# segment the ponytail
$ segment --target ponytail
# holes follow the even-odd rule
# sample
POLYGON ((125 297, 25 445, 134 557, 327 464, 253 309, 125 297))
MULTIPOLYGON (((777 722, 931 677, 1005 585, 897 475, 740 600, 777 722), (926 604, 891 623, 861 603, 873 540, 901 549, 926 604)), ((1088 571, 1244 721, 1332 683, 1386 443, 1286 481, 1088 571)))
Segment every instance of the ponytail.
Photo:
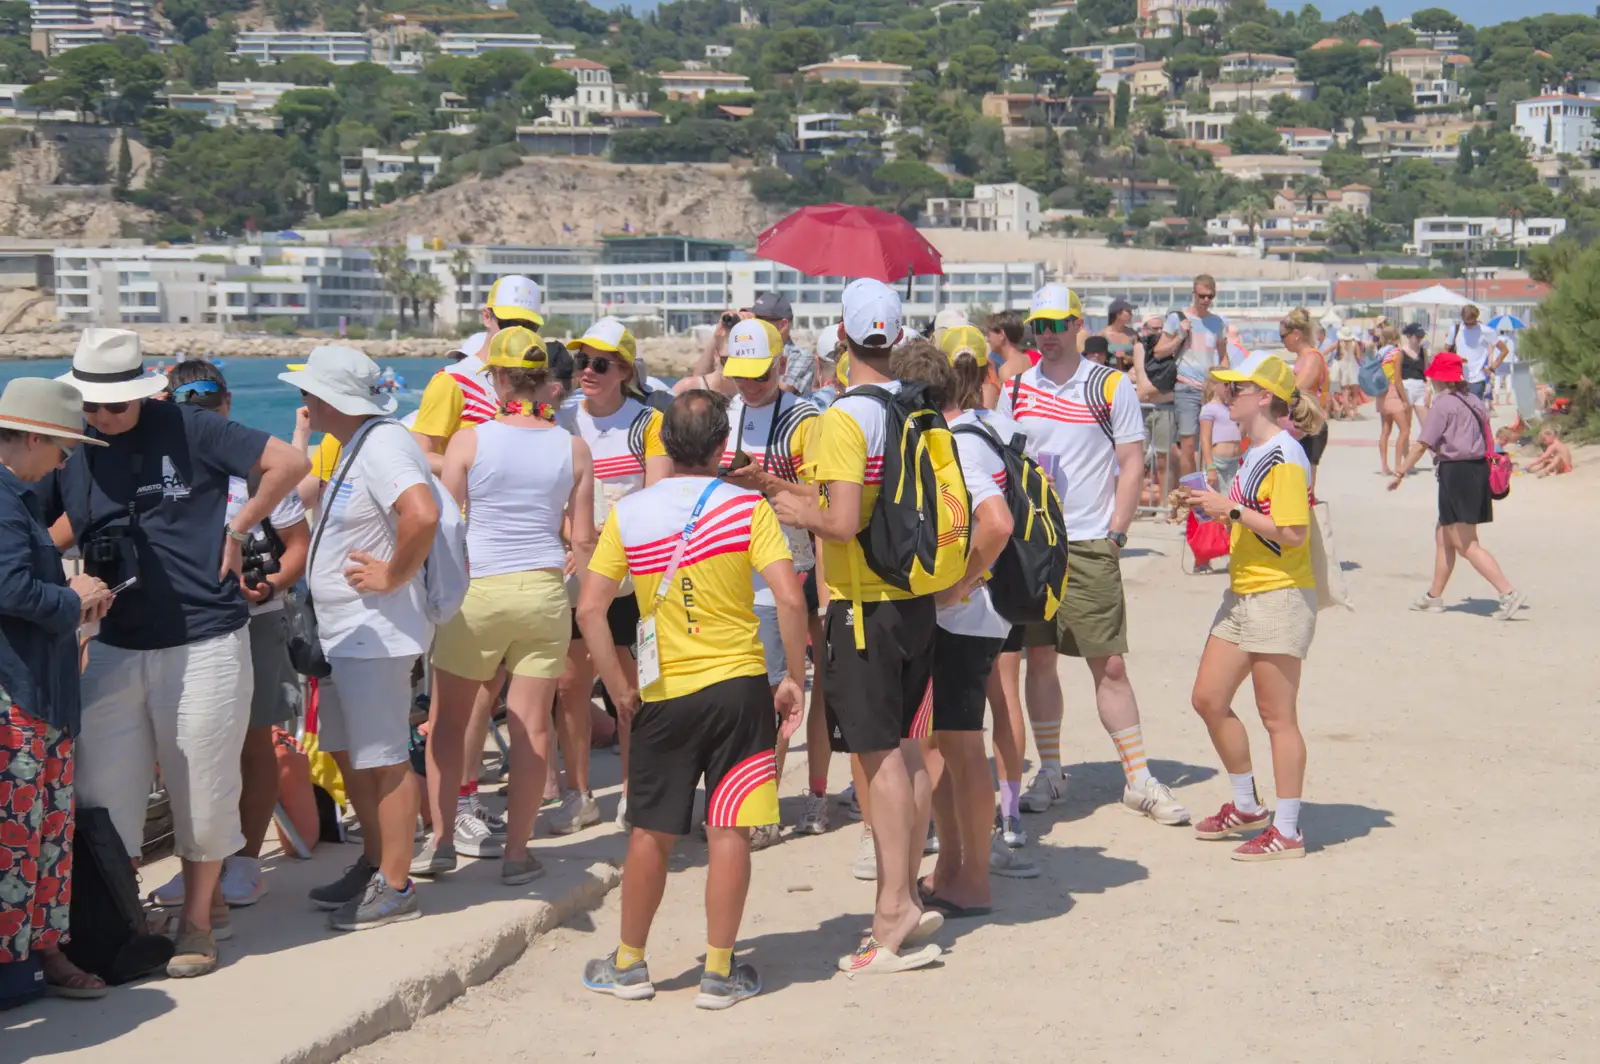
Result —
POLYGON ((1326 414, 1318 401, 1311 395, 1303 392, 1297 388, 1288 406, 1288 413, 1296 430, 1308 437, 1316 435, 1322 431, 1327 421, 1326 414))

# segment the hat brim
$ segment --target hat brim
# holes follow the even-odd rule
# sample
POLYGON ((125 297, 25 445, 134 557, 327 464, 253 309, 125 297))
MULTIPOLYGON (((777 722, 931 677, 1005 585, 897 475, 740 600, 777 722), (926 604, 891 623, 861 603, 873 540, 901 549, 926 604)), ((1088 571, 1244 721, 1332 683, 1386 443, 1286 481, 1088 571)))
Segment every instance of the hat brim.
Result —
POLYGON ((530 322, 537 326, 543 326, 544 320, 542 315, 522 307, 514 306, 499 306, 490 304, 489 309, 500 322, 530 322))
POLYGON ((775 355, 762 358, 752 357, 731 357, 723 364, 722 371, 725 377, 740 379, 758 379, 768 373, 775 360, 775 355))
POLYGON ((1043 319, 1056 321, 1083 318, 1081 313, 1063 309, 1053 308, 1047 308, 1032 313, 1024 319, 1024 324, 1043 319))
POLYGON ((327 403, 340 413, 351 416, 391 415, 397 408, 399 400, 391 394, 381 404, 368 397, 354 396, 339 390, 323 378, 311 371, 295 371, 279 374, 278 379, 327 403))
POLYGON ((308 363, 289 363, 285 365, 288 371, 300 371, 305 369, 308 363))
POLYGON ((597 338, 586 336, 574 341, 569 345, 569 349, 588 348, 611 354, 616 354, 631 366, 636 362, 636 355, 632 356, 618 346, 597 338))
POLYGON ((79 379, 71 371, 55 379, 72 385, 79 392, 85 402, 103 403, 128 402, 156 396, 168 389, 168 378, 162 374, 147 375, 125 381, 109 382, 92 382, 79 379))
POLYGON ((20 419, 0 415, 0 429, 7 429, 57 439, 67 439, 102 447, 110 446, 107 441, 90 437, 84 434, 49 425, 45 425, 30 419, 20 419))
POLYGON ((1251 383, 1287 402, 1292 400, 1293 390, 1288 394, 1282 394, 1277 388, 1266 382, 1237 370, 1218 368, 1210 371, 1210 376, 1215 380, 1227 383, 1251 383))

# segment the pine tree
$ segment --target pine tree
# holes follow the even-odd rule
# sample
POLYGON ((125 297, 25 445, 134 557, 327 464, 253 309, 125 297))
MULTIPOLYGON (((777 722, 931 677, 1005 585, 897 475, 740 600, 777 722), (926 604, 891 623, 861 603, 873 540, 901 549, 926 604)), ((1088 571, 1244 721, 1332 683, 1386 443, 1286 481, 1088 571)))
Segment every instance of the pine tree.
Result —
POLYGON ((120 130, 120 142, 116 168, 114 194, 119 199, 125 198, 131 183, 131 175, 133 164, 127 131, 125 127, 120 130))

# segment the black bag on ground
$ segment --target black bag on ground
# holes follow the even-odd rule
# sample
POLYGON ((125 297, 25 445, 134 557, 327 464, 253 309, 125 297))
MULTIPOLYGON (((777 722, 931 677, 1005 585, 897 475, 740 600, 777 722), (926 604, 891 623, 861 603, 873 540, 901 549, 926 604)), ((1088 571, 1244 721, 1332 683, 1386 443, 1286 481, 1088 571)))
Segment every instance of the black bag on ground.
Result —
POLYGON ((1003 461, 1006 473, 1005 499, 1014 523, 1010 539, 991 567, 987 585, 995 610, 1012 625, 1052 621, 1067 591, 1068 570, 1067 539, 1059 498, 1051 482, 1036 461, 1024 453, 1022 436, 1003 442, 992 427, 981 422, 975 425, 960 425, 952 431, 957 437, 977 437, 1003 461))
POLYGON ((70 939, 62 951, 75 965, 114 986, 141 978, 164 968, 174 953, 174 942, 161 935, 147 933, 133 866, 106 809, 80 807, 76 810, 70 912, 70 939))

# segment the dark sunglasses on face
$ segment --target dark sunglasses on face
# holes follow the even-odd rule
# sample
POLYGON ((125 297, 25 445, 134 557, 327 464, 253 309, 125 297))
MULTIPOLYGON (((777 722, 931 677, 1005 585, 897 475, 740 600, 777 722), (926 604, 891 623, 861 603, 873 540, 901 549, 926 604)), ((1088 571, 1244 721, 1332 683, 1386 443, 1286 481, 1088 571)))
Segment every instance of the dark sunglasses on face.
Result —
POLYGON ((81 407, 86 414, 92 414, 102 412, 113 414, 121 414, 126 412, 130 406, 130 402, 118 402, 106 403, 84 402, 81 407))
POLYGON ((597 356, 593 357, 584 353, 578 353, 573 358, 575 368, 579 373, 586 369, 590 370, 597 376, 604 376, 615 367, 621 372, 622 364, 612 359, 597 356))
POLYGON ((1051 319, 1043 318, 1035 320, 1031 325, 1036 334, 1043 333, 1059 334, 1068 331, 1069 326, 1077 321, 1076 316, 1060 319, 1051 319))
POLYGON ((1194 292, 1194 297, 1197 301, 1204 300, 1209 301, 1215 299, 1215 292, 1210 293, 1200 292, 1194 292))

